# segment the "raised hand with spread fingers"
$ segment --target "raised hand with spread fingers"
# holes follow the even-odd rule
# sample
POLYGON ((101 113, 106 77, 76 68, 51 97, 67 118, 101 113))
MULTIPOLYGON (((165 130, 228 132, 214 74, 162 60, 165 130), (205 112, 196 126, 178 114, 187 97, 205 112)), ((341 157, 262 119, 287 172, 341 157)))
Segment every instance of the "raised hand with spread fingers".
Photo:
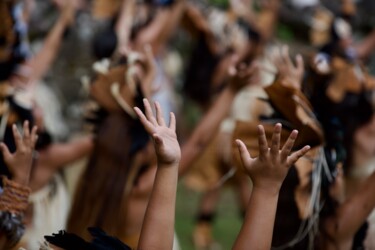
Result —
POLYGON ((291 151, 298 134, 297 130, 292 131, 288 139, 280 151, 280 144, 282 125, 278 123, 275 126, 272 138, 272 143, 270 148, 268 145, 263 125, 258 125, 258 133, 259 155, 257 158, 252 158, 249 153, 244 143, 240 140, 235 140, 239 148, 241 157, 242 163, 253 183, 255 188, 260 188, 269 190, 274 192, 278 192, 287 174, 290 167, 301 157, 306 154, 311 147, 307 146, 291 154, 291 151))
POLYGON ((155 150, 157 155, 158 163, 161 165, 169 165, 178 164, 180 160, 181 156, 181 152, 179 144, 177 140, 176 129, 176 121, 175 116, 171 111, 170 116, 170 124, 167 126, 165 121, 163 117, 163 112, 158 102, 155 102, 156 117, 153 115, 151 106, 147 99, 144 99, 145 114, 136 106, 135 111, 146 130, 152 137, 154 141, 155 150))
POLYGON ((10 153, 8 146, 3 143, 0 144, 0 148, 2 152, 4 160, 7 166, 12 174, 14 181, 26 186, 28 185, 33 155, 35 144, 37 140, 37 128, 35 125, 32 129, 31 134, 29 127, 29 122, 25 121, 23 125, 23 135, 21 135, 17 128, 15 124, 12 126, 13 134, 16 146, 16 150, 14 153, 10 153))
POLYGON ((289 47, 285 45, 281 48, 276 48, 273 52, 271 56, 272 61, 276 67, 278 72, 278 77, 283 85, 291 87, 297 89, 301 89, 301 83, 303 78, 304 70, 304 62, 302 57, 299 53, 295 58, 296 64, 295 66, 289 55, 289 47))
POLYGON ((270 249, 271 247, 273 229, 279 192, 282 184, 287 174, 289 169, 297 160, 308 152, 310 147, 306 146, 295 152, 291 153, 293 146, 298 134, 296 130, 292 131, 284 146, 280 149, 281 132, 282 128, 281 124, 276 124, 274 130, 272 137, 271 147, 268 146, 265 132, 263 126, 259 124, 258 131, 259 156, 256 159, 251 157, 244 143, 240 140, 236 140, 244 167, 253 183, 253 188, 249 203, 247 208, 245 220, 235 243, 233 249, 270 249))
POLYGON ((145 215, 139 242, 138 249, 153 249, 157 250, 172 249, 173 245, 174 233, 175 208, 177 187, 179 162, 181 158, 181 152, 179 144, 177 140, 176 131, 176 120, 174 114, 170 112, 170 124, 167 126, 163 118, 163 112, 159 103, 155 102, 156 118, 153 114, 150 103, 144 98, 145 114, 136 106, 135 111, 146 130, 152 137, 154 141, 154 146, 158 161, 158 166, 151 195, 145 215))

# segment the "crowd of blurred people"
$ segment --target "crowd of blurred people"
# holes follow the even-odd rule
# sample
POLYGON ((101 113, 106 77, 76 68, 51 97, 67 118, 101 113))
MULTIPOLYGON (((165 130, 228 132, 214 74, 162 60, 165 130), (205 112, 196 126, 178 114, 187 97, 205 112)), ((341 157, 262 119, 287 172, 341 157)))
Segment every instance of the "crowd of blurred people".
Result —
MULTIPOLYGON (((375 80, 368 69, 375 43, 375 29, 369 26, 357 33, 359 9, 367 1, 341 0, 330 1, 308 0, 239 0, 217 1, 221 6, 202 0, 1 0, 0 5, 0 166, 0 249, 181 249, 174 229, 177 183, 180 178, 187 187, 203 193, 198 210, 192 237, 196 249, 212 249, 214 242, 212 228, 221 192, 227 185, 235 190, 243 223, 232 249, 375 249, 375 243, 375 142, 375 80), (65 141, 58 140, 57 133, 64 119, 53 113, 59 112, 42 83, 51 70, 52 65, 60 62, 60 50, 69 34, 80 25, 82 12, 90 17, 93 35, 89 37, 91 64, 74 77, 81 82, 75 85, 73 92, 80 93, 79 130, 67 135, 65 141), (39 49, 34 48, 29 25, 48 30, 39 49), (40 10, 43 3, 58 12, 51 28, 43 28, 46 14, 40 10), (283 45, 277 37, 283 25, 298 35, 283 45), (66 168, 82 159, 86 160, 70 175, 66 168), (192 127, 192 113, 198 113, 199 119, 192 127)), ((79 54, 80 44, 70 44, 70 52, 79 54)), ((49 74, 51 82, 64 77, 49 74)), ((67 67, 62 75, 74 74, 67 67)), ((80 62, 70 62, 73 68, 80 62)))

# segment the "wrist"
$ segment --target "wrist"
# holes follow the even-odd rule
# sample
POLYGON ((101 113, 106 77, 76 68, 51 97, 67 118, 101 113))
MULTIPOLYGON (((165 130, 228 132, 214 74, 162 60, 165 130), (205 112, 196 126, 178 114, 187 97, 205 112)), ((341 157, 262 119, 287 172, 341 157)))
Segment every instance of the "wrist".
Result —
POLYGON ((29 182, 29 179, 27 178, 18 177, 14 177, 12 180, 17 183, 24 186, 28 186, 29 182))
POLYGON ((279 195, 280 190, 281 186, 265 186, 255 185, 254 183, 252 191, 252 195, 256 193, 257 194, 261 195, 263 197, 276 197, 276 199, 279 195))
POLYGON ((177 168, 178 170, 179 165, 179 161, 171 162, 167 162, 159 161, 158 159, 157 164, 158 168, 177 168))
POLYGON ((14 174, 13 179, 12 177, 12 181, 24 186, 28 186, 29 182, 29 175, 31 174, 27 173, 23 173, 17 174, 18 173, 14 174))

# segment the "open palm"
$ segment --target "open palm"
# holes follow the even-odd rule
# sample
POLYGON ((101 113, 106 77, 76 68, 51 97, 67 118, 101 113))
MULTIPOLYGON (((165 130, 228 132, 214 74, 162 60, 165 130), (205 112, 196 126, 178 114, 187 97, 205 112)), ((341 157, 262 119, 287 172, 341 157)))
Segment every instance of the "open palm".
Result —
POLYGON ((276 124, 272 138, 272 144, 269 149, 263 125, 258 125, 258 134, 259 154, 259 158, 252 158, 249 153, 244 143, 240 140, 236 140, 238 146, 240 151, 241 159, 246 170, 253 182, 255 187, 278 192, 286 176, 291 165, 292 165, 301 157, 306 154, 310 147, 306 146, 290 155, 293 146, 298 134, 296 130, 293 131, 280 151, 281 132, 282 128, 281 124, 276 124))
POLYGON ((171 111, 170 116, 170 123, 168 127, 163 117, 163 112, 158 102, 155 102, 156 117, 154 116, 152 111, 151 106, 147 99, 144 99, 145 114, 137 107, 134 108, 141 122, 145 128, 148 133, 153 137, 154 141, 155 149, 159 163, 168 165, 180 162, 181 152, 176 133, 176 121, 175 116, 171 111))

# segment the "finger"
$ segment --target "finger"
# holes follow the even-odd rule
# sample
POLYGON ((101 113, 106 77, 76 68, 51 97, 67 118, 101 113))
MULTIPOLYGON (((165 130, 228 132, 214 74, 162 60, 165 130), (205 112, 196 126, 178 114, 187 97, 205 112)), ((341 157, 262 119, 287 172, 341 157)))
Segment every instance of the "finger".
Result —
POLYGON ((154 57, 155 59, 152 48, 150 44, 146 44, 144 47, 144 49, 147 59, 150 62, 148 63, 153 63, 154 61, 154 57))
POLYGON ((301 149, 295 152, 290 156, 288 157, 287 162, 288 167, 294 165, 292 164, 296 164, 294 163, 303 156, 310 150, 310 146, 306 146, 301 149))
POLYGON ((170 121, 169 128, 173 130, 174 131, 176 131, 176 121, 175 114, 172 112, 170 112, 170 121))
POLYGON ((9 160, 12 155, 9 150, 9 148, 5 145, 7 144, 1 143, 0 144, 0 149, 3 155, 4 160, 7 161, 9 160))
POLYGON ((166 126, 165 119, 164 121, 163 115, 163 111, 161 107, 159 102, 155 102, 155 107, 157 119, 158 124, 161 126, 166 126))
POLYGON ((283 62, 286 66, 290 68, 294 68, 294 66, 290 58, 289 53, 289 47, 286 45, 285 44, 282 48, 281 54, 282 52, 282 58, 283 62))
POLYGON ((293 148, 295 141, 298 136, 298 130, 293 130, 289 136, 281 151, 281 160, 284 161, 285 161, 291 152, 293 148))
POLYGON ((281 72, 281 69, 283 65, 281 57, 282 57, 281 54, 280 50, 282 50, 278 47, 274 49, 272 59, 275 65, 279 72, 280 70, 281 72))
POLYGON ((295 59, 296 61, 297 69, 300 75, 302 75, 304 70, 304 62, 303 57, 299 54, 298 54, 295 59))
POLYGON ((153 114, 151 106, 148 100, 146 99, 147 98, 143 99, 143 101, 145 109, 145 113, 148 120, 150 122, 155 126, 157 126, 158 125, 156 120, 153 114))
POLYGON ((37 129, 37 126, 35 126, 32 128, 31 137, 31 147, 34 148, 38 138, 37 131, 38 127, 37 129))
POLYGON ((147 62, 149 65, 149 66, 153 68, 154 67, 156 63, 155 60, 155 56, 154 56, 152 48, 150 44, 146 44, 144 48, 147 60, 147 62))
POLYGON ((22 148, 24 146, 23 143, 21 135, 16 125, 14 124, 13 123, 12 129, 15 142, 17 150, 22 148))
POLYGON ((258 140, 259 152, 259 156, 260 158, 265 157, 268 152, 268 145, 265 133, 264 127, 262 125, 258 125, 258 140))
POLYGON ((137 107, 134 107, 134 110, 139 118, 142 124, 146 130, 149 134, 153 134, 155 130, 155 129, 154 125, 150 122, 148 120, 141 110, 137 107))
POLYGON ((241 140, 237 139, 236 142, 237 145, 239 150, 242 163, 245 167, 248 166, 249 166, 251 159, 251 155, 250 157, 249 151, 248 151, 246 146, 241 140))
POLYGON ((279 123, 277 123, 274 128, 274 131, 272 136, 271 147, 271 154, 275 156, 278 155, 280 148, 280 141, 281 137, 282 125, 279 123))
POLYGON ((24 121, 23 126, 23 140, 26 146, 29 147, 31 146, 30 129, 29 128, 29 121, 24 121))

